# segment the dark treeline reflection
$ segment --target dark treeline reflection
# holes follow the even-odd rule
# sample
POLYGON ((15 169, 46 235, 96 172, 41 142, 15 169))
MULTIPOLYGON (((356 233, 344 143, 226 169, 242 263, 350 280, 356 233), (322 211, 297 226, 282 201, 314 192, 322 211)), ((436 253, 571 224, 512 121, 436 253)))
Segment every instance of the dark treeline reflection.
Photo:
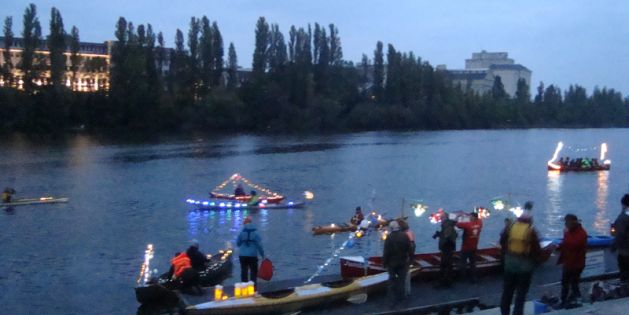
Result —
MULTIPOLYGON (((26 9, 21 37, 25 38, 23 59, 18 65, 2 64, 3 82, 12 82, 12 69, 18 69, 28 78, 35 78, 39 72, 50 71, 50 80, 46 85, 24 84, 23 89, 0 87, 0 132, 18 131, 40 133, 63 131, 81 126, 95 132, 120 131, 169 131, 192 130, 215 131, 338 131, 392 129, 452 129, 554 127, 601 127, 629 125, 629 100, 613 89, 598 88, 588 94, 580 85, 572 85, 564 91, 553 85, 539 84, 532 96, 524 80, 519 82, 517 93, 512 96, 506 94, 500 78, 496 77, 492 90, 482 95, 451 84, 446 75, 412 52, 401 52, 378 41, 371 58, 365 55, 357 66, 343 59, 339 30, 333 25, 291 26, 286 37, 277 24, 269 24, 262 16, 255 25, 255 47, 251 71, 241 71, 234 45, 230 43, 226 50, 218 24, 205 17, 192 17, 187 32, 177 30, 173 49, 165 48, 162 32, 155 33, 150 24, 137 26, 121 17, 115 24, 109 76, 109 90, 89 93, 74 92, 63 84, 63 47, 71 47, 78 42, 78 29, 73 28, 71 37, 66 35, 60 12, 53 8, 50 21, 52 31, 44 40, 34 4, 26 9), (50 52, 49 62, 31 52, 45 42, 50 52)), ((4 28, 5 40, 13 37, 12 18, 6 17, 4 28)), ((74 58, 68 71, 77 71, 74 58)))

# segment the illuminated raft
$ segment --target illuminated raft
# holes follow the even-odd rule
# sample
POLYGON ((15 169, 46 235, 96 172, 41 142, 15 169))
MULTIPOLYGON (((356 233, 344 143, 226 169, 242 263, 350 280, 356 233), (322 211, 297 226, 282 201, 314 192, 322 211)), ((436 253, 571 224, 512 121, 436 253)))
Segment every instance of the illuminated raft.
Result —
POLYGON ((605 157, 608 151, 607 144, 602 142, 600 149, 600 156, 598 160, 602 164, 591 165, 587 166, 574 166, 568 165, 564 163, 560 163, 558 159, 560 151, 562 150, 564 146, 563 142, 559 142, 557 146, 553 155, 552 159, 547 162, 547 169, 550 171, 571 171, 578 172, 601 171, 605 171, 610 170, 611 165, 611 161, 605 157))

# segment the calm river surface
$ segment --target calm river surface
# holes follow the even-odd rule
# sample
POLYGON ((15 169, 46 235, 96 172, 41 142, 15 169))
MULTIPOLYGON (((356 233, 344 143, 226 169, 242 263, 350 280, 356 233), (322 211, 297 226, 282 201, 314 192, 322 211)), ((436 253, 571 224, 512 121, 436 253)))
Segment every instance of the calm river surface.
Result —
MULTIPOLYGON (((17 207, 12 213, 0 212, 0 259, 3 271, 0 275, 0 313, 75 314, 134 313, 137 308, 133 288, 147 243, 153 243, 157 252, 152 266, 165 272, 172 253, 186 248, 190 239, 199 239, 203 251, 213 253, 234 240, 241 227, 243 213, 192 212, 185 202, 186 198, 202 198, 220 182, 237 172, 257 183, 282 193, 292 199, 299 199, 305 190, 314 192, 315 198, 306 209, 262 211, 251 214, 260 231, 267 255, 276 264, 275 279, 305 278, 313 274, 346 239, 348 235, 312 236, 310 229, 316 225, 347 221, 358 204, 395 216, 401 212, 402 198, 423 200, 431 208, 421 217, 410 216, 410 224, 416 235, 418 251, 436 251, 436 244, 430 237, 437 228, 428 221, 428 214, 438 209, 470 211, 476 205, 490 206, 489 201, 496 196, 510 197, 513 203, 535 200, 536 225, 544 236, 561 236, 563 214, 576 212, 590 234, 606 234, 610 223, 619 211, 619 201, 629 184, 629 129, 592 129, 570 130, 547 130, 448 131, 444 132, 368 133, 326 136, 280 137, 239 136, 191 139, 134 144, 112 143, 78 135, 51 145, 37 144, 18 137, 3 140, 0 149, 0 186, 12 185, 19 193, 17 197, 64 196, 71 198, 68 204, 17 207), (568 146, 561 155, 580 156, 598 156, 599 143, 607 141, 612 167, 610 172, 550 174, 546 170, 546 163, 560 139, 568 146)), ((505 213, 494 213, 486 222, 481 238, 482 246, 496 243, 505 213)), ((374 234, 341 254, 366 255, 381 253, 382 244, 374 234)), ((323 274, 339 273, 338 263, 334 260, 323 274)))

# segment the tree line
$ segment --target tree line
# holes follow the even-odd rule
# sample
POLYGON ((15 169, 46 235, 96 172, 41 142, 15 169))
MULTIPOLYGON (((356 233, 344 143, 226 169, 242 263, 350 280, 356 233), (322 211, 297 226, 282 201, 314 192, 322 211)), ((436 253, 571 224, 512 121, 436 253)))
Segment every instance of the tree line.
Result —
POLYGON ((25 8, 22 31, 23 49, 19 64, 12 64, 9 51, 15 37, 11 17, 6 17, 4 23, 4 62, 1 68, 5 87, 0 88, 0 132, 61 132, 81 126, 95 132, 124 131, 128 130, 155 132, 191 130, 210 131, 282 132, 382 130, 556 127, 601 127, 629 125, 629 100, 613 89, 597 88, 589 95, 581 85, 571 85, 565 92, 553 85, 539 84, 533 98, 525 81, 520 79, 515 96, 507 95, 500 77, 496 77, 491 91, 481 94, 452 83, 447 72, 437 69, 411 52, 400 52, 391 44, 377 42, 371 58, 365 54, 357 65, 344 59, 339 29, 333 24, 321 25, 291 26, 285 38, 278 25, 259 18, 255 26, 255 46, 250 74, 240 71, 235 46, 230 42, 226 55, 224 43, 218 24, 205 16, 191 18, 186 34, 177 28, 173 49, 165 47, 163 33, 154 31, 151 24, 136 25, 122 17, 116 22, 109 71, 110 89, 87 93, 74 91, 62 80, 68 74, 75 79, 81 65, 86 66, 79 53, 79 30, 74 26, 67 35, 60 12, 55 8, 51 9, 49 33, 44 40, 35 4, 25 8), (15 67, 23 73, 23 89, 16 89, 12 75, 15 67), (49 71, 49 80, 44 86, 32 83, 44 71, 49 71), (48 56, 35 53, 43 43, 49 50, 48 56), (70 51, 68 70, 65 51, 70 51))

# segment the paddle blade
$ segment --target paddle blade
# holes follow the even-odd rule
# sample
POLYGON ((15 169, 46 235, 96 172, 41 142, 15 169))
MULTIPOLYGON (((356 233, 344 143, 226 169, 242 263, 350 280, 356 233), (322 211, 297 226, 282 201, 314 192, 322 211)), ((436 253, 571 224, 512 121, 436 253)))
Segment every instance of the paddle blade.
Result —
POLYGON ((369 296, 365 293, 361 293, 363 294, 359 294, 351 296, 347 299, 348 302, 354 304, 362 304, 366 302, 368 297, 369 296))

